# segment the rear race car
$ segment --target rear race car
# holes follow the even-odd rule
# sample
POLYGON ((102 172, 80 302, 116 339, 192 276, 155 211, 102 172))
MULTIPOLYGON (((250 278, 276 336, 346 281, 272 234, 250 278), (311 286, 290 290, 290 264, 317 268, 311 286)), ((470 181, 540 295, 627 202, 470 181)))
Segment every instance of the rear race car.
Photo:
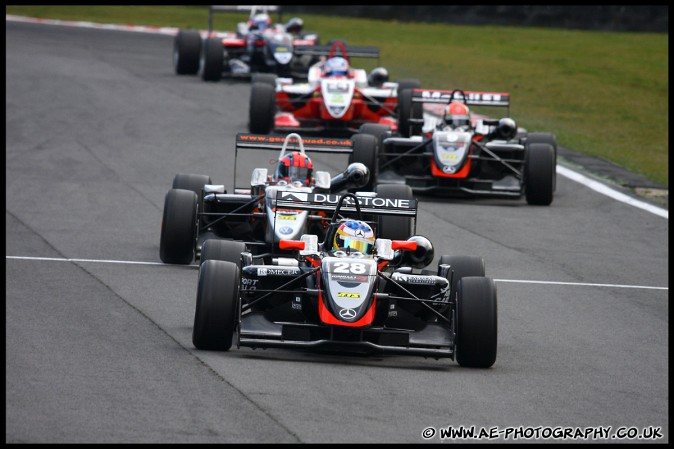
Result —
MULTIPOLYGON (((416 200, 393 198, 383 201, 344 193, 337 200, 326 237, 320 241, 317 235, 306 234, 295 240, 281 240, 281 246, 295 252, 290 256, 273 258, 271 263, 259 264, 248 250, 242 251, 238 261, 209 259, 200 265, 193 333, 193 343, 197 349, 227 351, 232 347, 269 348, 287 348, 385 354, 392 354, 455 359, 461 366, 487 368, 495 364, 497 348, 497 294, 493 279, 486 277, 483 258, 474 256, 441 256, 436 268, 427 269, 434 258, 433 246, 424 236, 412 235, 402 241, 370 236, 370 240, 354 237, 346 248, 334 246, 335 238, 346 223, 359 223, 354 229, 374 229, 373 234, 378 235, 378 220, 384 217, 416 217, 416 200)), ((322 198, 309 194, 302 198, 278 197, 278 204, 311 210, 328 206, 322 198)))

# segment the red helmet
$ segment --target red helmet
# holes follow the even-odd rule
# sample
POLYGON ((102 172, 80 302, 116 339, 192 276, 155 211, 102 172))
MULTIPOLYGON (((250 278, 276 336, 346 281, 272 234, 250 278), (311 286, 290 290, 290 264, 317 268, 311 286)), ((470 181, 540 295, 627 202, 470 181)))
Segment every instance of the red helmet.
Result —
POLYGON ((294 152, 286 154, 279 160, 277 167, 276 180, 285 180, 289 182, 298 181, 304 185, 308 185, 311 183, 313 163, 309 157, 297 151, 294 152))
POLYGON ((446 124, 454 128, 461 126, 471 126, 470 112, 468 107, 464 103, 456 102, 452 102, 446 107, 445 112, 444 119, 446 124))

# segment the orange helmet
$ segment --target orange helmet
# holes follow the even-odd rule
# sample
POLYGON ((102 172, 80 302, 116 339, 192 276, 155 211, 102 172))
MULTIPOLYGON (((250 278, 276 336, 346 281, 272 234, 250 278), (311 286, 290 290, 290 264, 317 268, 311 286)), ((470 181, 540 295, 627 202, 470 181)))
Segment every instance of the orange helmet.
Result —
POLYGON ((445 109, 444 119, 446 124, 454 128, 461 126, 471 126, 470 112, 468 107, 464 103, 456 102, 451 102, 445 109))

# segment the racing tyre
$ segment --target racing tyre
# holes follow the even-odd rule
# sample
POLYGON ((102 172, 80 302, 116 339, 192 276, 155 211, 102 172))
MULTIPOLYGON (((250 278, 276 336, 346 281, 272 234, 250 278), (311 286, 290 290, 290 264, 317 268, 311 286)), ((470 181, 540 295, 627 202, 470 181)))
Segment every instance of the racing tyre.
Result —
MULTIPOLYGON (((377 237, 394 240, 407 240, 412 234, 412 217, 380 216, 378 220, 378 226, 377 237)), ((376 187, 377 197, 388 199, 394 198, 401 199, 414 199, 412 189, 408 185, 400 184, 381 184, 376 187)))
POLYGON ((203 186, 207 184, 212 184, 211 178, 207 175, 191 174, 177 174, 174 178, 172 188, 175 189, 179 189, 190 190, 196 193, 200 197, 202 196, 203 186))
POLYGON ((244 242, 226 240, 208 239, 202 244, 200 263, 201 265, 208 260, 216 260, 230 262, 236 264, 240 269, 241 265, 241 253, 247 250, 244 242))
POLYGON ((351 139, 353 143, 353 152, 350 154, 348 163, 350 164, 356 162, 364 164, 368 169, 370 173, 368 183, 364 186, 355 190, 364 191, 372 191, 375 184, 378 172, 378 142, 375 136, 367 134, 354 134, 351 139))
POLYGON ((275 90, 277 76, 276 74, 264 73, 253 73, 251 80, 251 84, 259 83, 271 85, 275 90))
POLYGON ((423 123, 414 123, 409 120, 412 119, 423 119, 423 108, 422 103, 412 103, 412 91, 409 87, 400 91, 398 95, 398 131, 402 137, 409 137, 413 135, 420 135, 422 131, 423 123))
POLYGON ((457 327, 455 349, 455 358, 461 367, 488 368, 495 363, 497 351, 497 298, 496 287, 493 279, 486 277, 477 277, 469 276, 461 279, 458 286, 457 307, 457 327))
POLYGON ((231 348, 237 317, 238 293, 240 278, 240 271, 238 266, 230 262, 210 260, 200 265, 195 315, 192 340, 195 347, 201 350, 215 350, 226 351, 231 348))
POLYGON ((485 277, 485 269, 484 258, 477 256, 456 256, 442 255, 438 263, 438 273, 442 264, 450 265, 454 274, 451 280, 451 295, 450 300, 456 300, 456 294, 459 280, 464 277, 473 276, 485 277))
POLYGON ((405 89, 409 89, 420 88, 421 84, 419 80, 417 79, 401 79, 397 81, 398 85, 398 93, 399 95, 401 91, 405 89))
POLYGON ((540 143, 527 145, 524 170, 524 184, 526 200, 528 204, 535 205, 549 205, 553 201, 555 165, 554 156, 554 149, 550 144, 540 143))
POLYGON ((173 62, 176 74, 181 75, 194 75, 198 73, 199 67, 199 62, 201 50, 201 37, 198 31, 190 30, 179 30, 174 40, 173 57, 173 62))
POLYGON ((164 263, 177 264, 190 264, 194 258, 196 241, 197 225, 197 196, 193 191, 180 189, 172 189, 166 194, 161 228, 160 247, 160 258, 164 263))
POLYGON ((526 141, 527 144, 540 143, 545 143, 549 144, 553 147, 554 153, 554 165, 555 169, 553 173, 553 193, 556 189, 556 176, 557 154, 557 145, 556 136, 550 133, 534 132, 536 133, 528 133, 526 141))
POLYGON ((204 81, 211 81, 216 82, 220 80, 223 72, 224 58, 224 50, 221 39, 217 38, 208 38, 204 43, 200 61, 200 66, 201 76, 204 81))
POLYGON ((251 88, 251 93, 249 109, 249 132, 256 134, 268 134, 274 129, 274 119, 276 108, 275 87, 265 83, 254 83, 251 88))

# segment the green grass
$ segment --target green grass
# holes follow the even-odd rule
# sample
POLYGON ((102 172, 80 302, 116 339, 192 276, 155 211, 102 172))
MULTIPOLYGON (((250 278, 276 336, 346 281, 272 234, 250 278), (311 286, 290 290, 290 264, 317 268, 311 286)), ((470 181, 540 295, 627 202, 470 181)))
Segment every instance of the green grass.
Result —
MULTIPOLYGON (((599 32, 555 29, 410 23, 297 14, 304 19, 306 31, 319 31, 322 43, 334 38, 344 39, 354 45, 370 45, 380 47, 380 64, 388 69, 392 78, 418 78, 426 88, 477 90, 509 92, 511 96, 510 114, 519 125, 531 131, 546 131, 556 134, 559 144, 574 151, 610 161, 661 184, 668 185, 668 34, 599 32)), ((207 7, 199 6, 6 6, 6 13, 57 19, 207 29, 207 7)), ((216 14, 215 29, 234 30, 237 22, 248 18, 242 13, 216 14)), ((374 63, 363 61, 360 67, 372 68, 374 63)))

